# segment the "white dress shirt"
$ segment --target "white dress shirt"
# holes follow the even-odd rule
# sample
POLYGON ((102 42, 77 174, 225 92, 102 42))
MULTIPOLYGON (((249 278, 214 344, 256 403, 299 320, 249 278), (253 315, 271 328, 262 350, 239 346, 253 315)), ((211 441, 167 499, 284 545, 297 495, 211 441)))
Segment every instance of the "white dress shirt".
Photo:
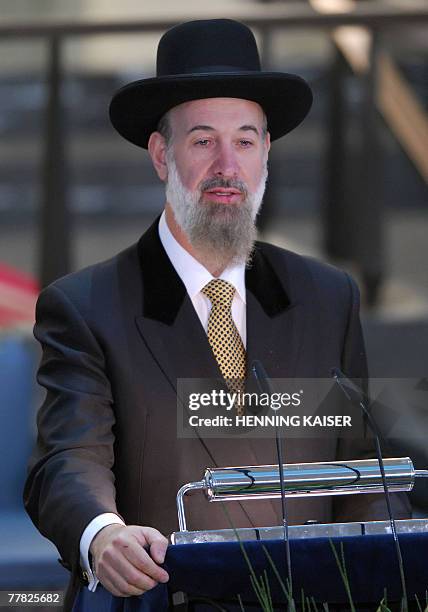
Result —
MULTIPOLYGON (((214 278, 209 271, 179 244, 172 234, 166 221, 165 212, 162 213, 159 224, 159 236, 162 244, 174 268, 184 284, 196 312, 205 331, 207 331, 209 315, 211 308, 211 302, 200 290, 214 278)), ((245 264, 227 267, 219 277, 235 286, 235 293, 232 304, 232 317, 245 347, 246 343, 246 305, 245 282, 245 264)), ((96 517, 87 525, 81 537, 80 544, 80 562, 87 575, 89 583, 88 588, 94 592, 99 582, 90 565, 89 558, 89 547, 96 534, 103 528, 111 524, 124 524, 123 520, 115 514, 105 513, 96 517)))

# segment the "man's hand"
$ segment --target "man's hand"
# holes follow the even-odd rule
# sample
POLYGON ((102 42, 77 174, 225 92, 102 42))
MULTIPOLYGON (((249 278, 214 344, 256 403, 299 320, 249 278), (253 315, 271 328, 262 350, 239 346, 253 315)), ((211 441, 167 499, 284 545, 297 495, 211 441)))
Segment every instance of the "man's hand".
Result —
POLYGON ((114 595, 123 597, 139 595, 153 588, 158 582, 166 583, 169 578, 168 573, 157 564, 163 563, 168 543, 167 539, 157 530, 149 527, 137 526, 126 526, 115 524, 107 526, 97 533, 92 542, 90 548, 94 563, 95 574, 106 589, 114 595))

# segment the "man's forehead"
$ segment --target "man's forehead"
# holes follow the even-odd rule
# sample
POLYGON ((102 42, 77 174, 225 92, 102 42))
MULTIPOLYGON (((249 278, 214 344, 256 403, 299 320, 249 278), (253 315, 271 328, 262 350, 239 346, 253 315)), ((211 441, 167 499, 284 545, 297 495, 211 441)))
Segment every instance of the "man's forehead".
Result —
POLYGON ((195 125, 209 125, 214 128, 220 127, 223 125, 239 128, 240 126, 253 123, 262 125, 264 120, 264 113, 262 107, 257 103, 252 101, 239 98, 219 98, 209 98, 189 101, 179 105, 170 110, 170 116, 174 126, 186 131, 190 129, 195 125))

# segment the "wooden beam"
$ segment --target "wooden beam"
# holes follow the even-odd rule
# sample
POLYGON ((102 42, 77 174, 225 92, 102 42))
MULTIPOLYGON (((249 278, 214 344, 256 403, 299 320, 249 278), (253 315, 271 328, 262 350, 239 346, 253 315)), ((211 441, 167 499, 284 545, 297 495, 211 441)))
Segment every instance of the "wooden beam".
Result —
MULTIPOLYGON (((390 56, 381 51, 378 57, 377 75, 378 79, 376 99, 377 106, 391 130, 425 182, 428 182, 428 117, 421 104, 403 77, 390 56)), ((359 26, 341 26, 332 30, 332 38, 352 70, 357 74, 363 75, 369 70, 370 47, 372 42, 372 34, 367 28, 359 26)), ((356 6, 355 0, 309 0, 311 7, 323 14, 328 14, 332 12, 354 10, 356 6)))
POLYGON ((424 180, 428 184, 428 120, 427 115, 418 99, 406 83, 393 61, 386 53, 382 53, 379 58, 379 85, 377 97, 377 103, 385 119, 390 126, 397 139, 403 147, 424 180))

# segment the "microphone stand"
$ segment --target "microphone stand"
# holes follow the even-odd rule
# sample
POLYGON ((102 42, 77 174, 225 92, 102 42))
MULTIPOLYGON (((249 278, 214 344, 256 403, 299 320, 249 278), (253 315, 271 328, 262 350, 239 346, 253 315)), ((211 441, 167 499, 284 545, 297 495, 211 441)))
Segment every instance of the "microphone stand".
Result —
MULTIPOLYGON (((279 434, 278 426, 276 424, 275 429, 276 448, 278 463, 281 497, 282 520, 286 558, 286 563, 288 572, 289 594, 289 609, 293 594, 291 559, 289 536, 289 530, 286 503, 283 467, 284 463, 281 440, 279 434)), ((257 383, 260 393, 267 393, 270 397, 272 394, 272 390, 270 382, 266 372, 260 361, 254 359, 251 369, 257 383)))
POLYGON ((351 403, 356 404, 360 407, 375 438, 375 448, 380 470, 390 524, 395 546, 399 567, 400 577, 403 595, 402 605, 405 612, 408 610, 407 599, 407 594, 402 555, 395 524, 385 472, 383 459, 381 450, 380 435, 381 435, 368 407, 369 402, 363 391, 338 368, 332 368, 331 373, 339 387, 345 396, 351 403))

